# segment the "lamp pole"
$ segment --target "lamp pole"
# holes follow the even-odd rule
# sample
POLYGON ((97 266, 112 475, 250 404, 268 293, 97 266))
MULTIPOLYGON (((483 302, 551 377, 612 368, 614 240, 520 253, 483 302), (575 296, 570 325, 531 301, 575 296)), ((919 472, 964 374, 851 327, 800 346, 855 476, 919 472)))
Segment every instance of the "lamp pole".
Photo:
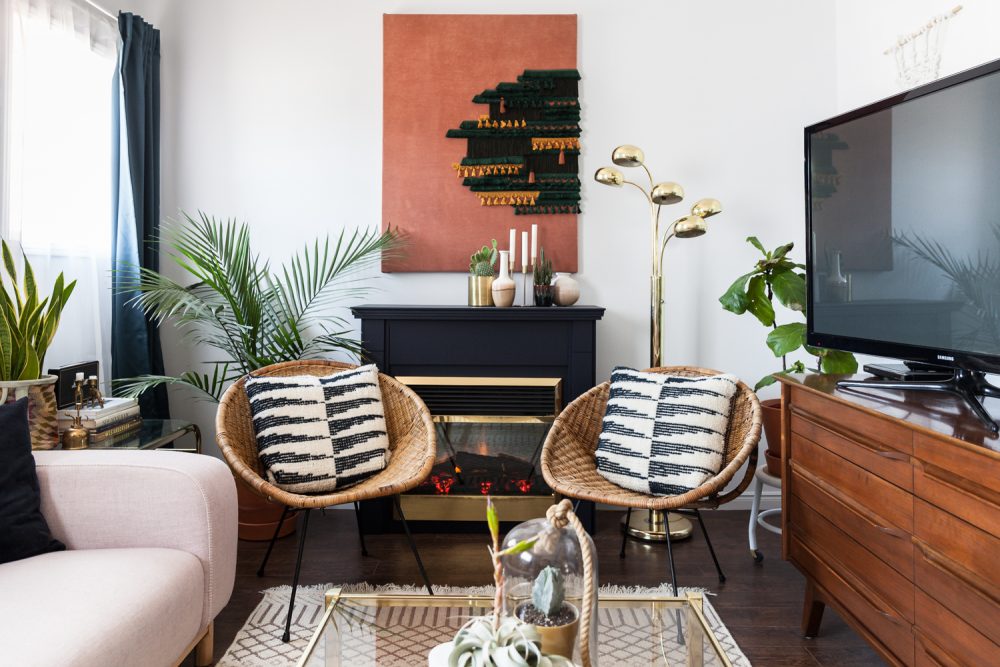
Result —
MULTIPOLYGON (((622 167, 641 167, 648 177, 649 190, 625 178, 623 173, 614 167, 603 167, 596 172, 595 180, 602 184, 618 187, 628 184, 642 192, 650 207, 651 268, 650 291, 650 368, 662 367, 663 254, 670 240, 674 238, 693 238, 703 235, 707 230, 706 219, 721 212, 721 203, 715 199, 701 199, 692 206, 689 214, 674 221, 661 232, 659 223, 660 207, 681 202, 684 196, 684 189, 675 182, 655 182, 646 164, 643 151, 635 145, 621 145, 612 152, 612 163, 622 167)), ((668 529, 671 539, 685 539, 691 535, 693 526, 687 518, 676 513, 649 510, 645 515, 636 511, 629 522, 623 517, 623 530, 633 537, 646 541, 665 541, 668 529)))

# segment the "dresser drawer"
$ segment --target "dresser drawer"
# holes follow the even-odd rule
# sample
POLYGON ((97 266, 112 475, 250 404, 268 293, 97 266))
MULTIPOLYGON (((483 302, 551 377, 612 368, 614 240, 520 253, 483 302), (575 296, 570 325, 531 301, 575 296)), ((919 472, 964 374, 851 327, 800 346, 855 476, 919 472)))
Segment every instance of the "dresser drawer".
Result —
POLYGON ((909 492, 894 485, 856 465, 847 459, 792 431, 790 442, 790 460, 833 488, 840 490, 843 495, 852 499, 857 504, 871 509, 872 513, 885 519, 888 523, 907 532, 912 532, 913 495, 909 492))
POLYGON ((849 580, 850 576, 837 573, 793 533, 790 540, 790 558, 802 571, 835 600, 846 620, 871 642, 877 649, 895 656, 899 662, 908 665, 913 664, 914 644, 911 624, 888 608, 878 604, 870 591, 862 593, 863 585, 849 580))
POLYGON ((913 473, 910 455, 902 451, 876 442, 866 436, 850 435, 833 426, 820 423, 810 416, 799 411, 793 406, 791 412, 791 432, 814 442, 903 489, 911 491, 913 487, 913 473))
POLYGON ((959 607, 956 614, 917 588, 915 596, 917 645, 923 637, 931 640, 921 647, 925 654, 930 653, 931 665, 938 664, 951 665, 947 660, 953 660, 963 666, 978 666, 989 667, 1000 665, 1000 647, 977 630, 973 625, 978 625, 980 619, 968 615, 964 609, 959 607))
MULTIPOLYGON (((1000 492, 992 488, 1000 483, 1000 471, 989 459, 979 458, 979 469, 969 469, 967 465, 975 461, 964 461, 961 455, 952 460, 935 450, 933 455, 915 459, 914 481, 915 493, 918 497, 959 517, 1000 539, 1000 492)), ((953 455, 959 451, 952 447, 948 453, 953 455)))
POLYGON ((1000 644, 1000 601, 991 585, 924 542, 915 538, 915 577, 917 586, 926 594, 948 608, 959 610, 965 618, 975 619, 975 625, 980 632, 995 643, 1000 644))
POLYGON ((917 629, 914 630, 915 640, 915 667, 966 667, 955 657, 932 640, 924 635, 917 629))
POLYGON ((825 426, 850 438, 857 439, 880 444, 910 455, 913 450, 913 436, 911 430, 897 421, 879 417, 868 413, 855 407, 832 400, 828 397, 816 395, 809 391, 793 388, 791 396, 791 407, 797 411, 807 413, 812 421, 825 426))
POLYGON ((805 504, 849 535, 912 582, 913 576, 914 547, 909 533, 890 524, 866 507, 862 506, 793 462, 791 469, 790 491, 805 504))
POLYGON ((790 521, 793 532, 808 547, 839 573, 861 582, 879 598, 876 602, 880 608, 891 606, 897 616, 904 618, 909 623, 913 623, 913 583, 880 559, 793 494, 791 504, 787 509, 790 513, 790 521))
POLYGON ((939 564, 948 567, 968 585, 978 588, 987 599, 1000 600, 1000 539, 944 511, 918 499, 915 503, 914 536, 918 544, 931 545, 933 552, 927 555, 932 558, 938 557, 939 564))

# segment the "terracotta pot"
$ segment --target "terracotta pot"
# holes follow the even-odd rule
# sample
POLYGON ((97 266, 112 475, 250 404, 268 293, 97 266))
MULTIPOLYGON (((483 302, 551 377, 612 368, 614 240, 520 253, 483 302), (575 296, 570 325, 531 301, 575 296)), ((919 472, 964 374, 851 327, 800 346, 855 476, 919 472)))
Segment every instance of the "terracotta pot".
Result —
MULTIPOLYGON (((238 538, 250 541, 269 541, 273 535, 284 509, 281 504, 268 501, 255 492, 241 478, 235 477, 238 499, 238 538)), ((286 518, 278 537, 287 536, 295 531, 297 515, 293 512, 286 518)))
POLYGON ((58 410, 55 388, 57 377, 53 375, 45 375, 38 379, 32 380, 4 381, 0 382, 0 404, 13 402, 24 397, 28 397, 28 415, 32 450, 45 450, 57 448, 59 444, 57 414, 58 410))
POLYGON ((781 400, 777 399, 761 400, 763 429, 767 443, 767 448, 765 452, 765 459, 768 472, 775 476, 781 477, 781 400))

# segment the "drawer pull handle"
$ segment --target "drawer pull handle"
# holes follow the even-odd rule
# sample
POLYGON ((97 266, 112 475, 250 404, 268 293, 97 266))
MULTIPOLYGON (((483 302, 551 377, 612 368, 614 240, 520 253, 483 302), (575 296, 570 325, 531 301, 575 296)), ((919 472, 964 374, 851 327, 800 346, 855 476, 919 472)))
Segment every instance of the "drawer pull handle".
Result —
POLYGON ((880 457, 896 461, 910 461, 910 456, 904 453, 893 450, 880 449, 873 446, 869 446, 880 457))
POLYGON ((952 667, 961 663, 954 659, 948 654, 943 652, 939 653, 938 650, 927 641, 918 632, 917 639, 925 655, 936 665, 943 667, 952 667))
POLYGON ((877 515, 859 504, 851 498, 844 495, 834 487, 811 472, 799 465, 794 460, 790 463, 793 471, 828 495, 844 505, 880 532, 898 539, 909 539, 909 533, 893 526, 882 525, 877 515))
POLYGON ((883 533, 899 539, 905 539, 909 534, 905 532, 900 529, 890 526, 886 526, 875 524, 875 526, 879 531, 883 533))

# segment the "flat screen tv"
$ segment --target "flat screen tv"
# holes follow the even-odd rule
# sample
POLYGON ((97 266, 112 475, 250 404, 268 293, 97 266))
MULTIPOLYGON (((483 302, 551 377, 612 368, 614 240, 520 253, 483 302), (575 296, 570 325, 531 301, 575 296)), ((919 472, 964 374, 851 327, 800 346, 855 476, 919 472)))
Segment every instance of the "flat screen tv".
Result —
MULTIPOLYGON (((914 389, 944 389, 969 397, 998 394, 982 374, 1000 372, 1000 59, 911 90, 805 128, 807 251, 807 341, 813 345, 954 368, 952 381, 905 385, 914 389)), ((987 421, 982 405, 975 398, 969 403, 987 421)))

